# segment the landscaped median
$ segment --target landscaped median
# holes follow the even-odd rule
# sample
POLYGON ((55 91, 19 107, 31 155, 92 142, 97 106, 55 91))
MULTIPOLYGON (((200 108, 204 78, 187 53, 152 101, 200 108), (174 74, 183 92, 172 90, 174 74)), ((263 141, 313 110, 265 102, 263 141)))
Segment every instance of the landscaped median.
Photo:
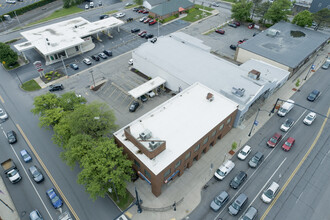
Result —
MULTIPOLYGON (((195 5, 195 8, 190 9, 188 12, 186 17, 182 18, 182 20, 190 22, 194 22, 209 16, 213 13, 207 12, 206 8, 205 10, 199 10, 199 6, 197 5, 195 5)), ((204 7, 207 8, 209 7, 204 7)))
POLYGON ((23 83, 21 87, 23 90, 28 91, 33 91, 40 90, 41 88, 37 82, 33 79, 31 80, 30 80, 26 82, 23 83))

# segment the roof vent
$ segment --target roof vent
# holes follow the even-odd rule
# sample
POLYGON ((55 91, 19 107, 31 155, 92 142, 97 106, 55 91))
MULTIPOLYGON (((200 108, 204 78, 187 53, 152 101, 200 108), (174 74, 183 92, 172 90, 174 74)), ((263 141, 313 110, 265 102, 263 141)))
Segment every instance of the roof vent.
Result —
POLYGON ((245 89, 243 88, 238 88, 232 87, 232 93, 239 97, 243 97, 245 92, 245 89))
POLYGON ((259 80, 260 78, 260 74, 262 74, 258 71, 253 69, 254 70, 251 70, 248 74, 249 77, 255 80, 259 80))
POLYGON ((280 34, 280 31, 275 29, 267 29, 266 31, 266 35, 269 36, 274 37, 278 34, 280 34))
POLYGON ((151 141, 150 143, 149 141, 149 148, 152 150, 156 149, 160 144, 160 142, 151 141))
POLYGON ((212 93, 208 93, 206 97, 207 100, 211 102, 214 100, 214 95, 212 93))
POLYGON ((151 138, 152 134, 147 128, 145 131, 139 134, 139 135, 142 140, 146 140, 151 138))

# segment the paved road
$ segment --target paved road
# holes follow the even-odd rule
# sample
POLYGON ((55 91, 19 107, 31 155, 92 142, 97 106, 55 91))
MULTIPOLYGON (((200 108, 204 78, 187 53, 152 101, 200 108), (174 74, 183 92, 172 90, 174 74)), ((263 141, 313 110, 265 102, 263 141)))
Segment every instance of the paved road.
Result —
MULTIPOLYGON (((253 150, 245 162, 239 161, 236 156, 232 158, 236 165, 233 171, 222 181, 218 181, 213 178, 209 181, 209 187, 202 192, 202 200, 200 204, 189 217, 192 219, 216 219, 216 217, 220 217, 224 219, 236 219, 228 214, 228 206, 238 194, 244 192, 249 198, 249 204, 239 213, 238 217, 251 205, 258 209, 260 218, 269 206, 263 203, 259 197, 266 186, 273 181, 278 182, 282 188, 283 186, 306 153, 314 140, 323 122, 324 118, 319 116, 311 126, 307 126, 302 123, 302 120, 309 111, 295 106, 287 116, 297 121, 294 127, 286 133, 280 131, 279 128, 285 119, 275 115, 270 118, 269 122, 252 137, 247 144, 251 146, 253 150), (231 200, 218 214, 210 210, 209 206, 214 196, 221 192, 222 190, 226 190, 230 194, 231 200), (229 182, 240 170, 246 171, 248 175, 248 179, 242 187, 238 190, 234 190, 229 187, 229 182), (257 150, 263 152, 266 158, 262 164, 258 169, 252 169, 248 167, 247 162, 257 150), (276 148, 271 149, 266 146, 266 142, 275 132, 280 132, 284 137, 280 143, 276 148), (296 141, 295 146, 288 152, 284 152, 280 147, 289 136, 295 137, 296 141)), ((327 184, 329 177, 326 166, 329 162, 327 144, 329 140, 329 123, 328 121, 322 135, 313 150, 281 196, 274 205, 265 219, 324 219, 323 216, 329 216, 329 210, 321 210, 325 203, 329 201, 327 196, 329 192, 329 188, 327 184)), ((327 71, 321 69, 301 88, 301 92, 295 94, 292 98, 297 103, 321 113, 326 114, 329 107, 330 88, 329 83, 330 77, 327 71), (309 102, 305 99, 309 93, 313 88, 319 88, 322 92, 322 96, 314 103, 309 102)), ((261 111, 260 114, 267 114, 269 113, 261 111)), ((225 158, 218 158, 222 160, 225 158)))

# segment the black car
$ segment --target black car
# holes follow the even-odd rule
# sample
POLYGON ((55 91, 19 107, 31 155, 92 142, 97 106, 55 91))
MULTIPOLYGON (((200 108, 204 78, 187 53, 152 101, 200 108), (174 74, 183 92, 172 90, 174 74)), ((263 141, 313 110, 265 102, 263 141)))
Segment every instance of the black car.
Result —
POLYGON ((230 49, 235 50, 236 50, 237 46, 232 44, 231 46, 230 44, 230 49))
POLYGON ((320 95, 320 91, 315 89, 308 95, 307 100, 312 102, 316 100, 320 95))
POLYGON ((105 53, 99 53, 98 56, 103 59, 107 59, 107 57, 105 53))
POLYGON ((109 18, 109 15, 100 15, 99 19, 100 17, 100 20, 107 18, 109 18))
POLYGON ((150 40, 151 43, 155 43, 157 40, 157 38, 153 38, 150 40))
POLYGON ((135 101, 133 101, 129 108, 130 113, 131 112, 135 112, 136 110, 139 106, 139 102, 135 101))
POLYGON ((133 10, 131 11, 136 12, 140 10, 140 8, 139 8, 133 8, 133 10))
POLYGON ((258 151, 251 159, 249 162, 249 166, 253 168, 256 168, 262 161, 264 156, 263 153, 262 153, 258 151))
POLYGON ((49 90, 50 92, 55 91, 63 90, 64 88, 65 87, 61 84, 54 84, 49 86, 49 90))
POLYGON ((15 131, 11 131, 7 132, 7 138, 9 143, 12 144, 17 142, 17 137, 15 131))
POLYGON ((153 37, 154 35, 149 33, 147 34, 146 34, 145 38, 148 39, 153 37))
POLYGON ((236 189, 246 180, 247 176, 247 174, 243 171, 241 171, 231 180, 230 185, 231 188, 236 189))
POLYGON ((140 29, 138 28, 133 28, 132 30, 131 28, 131 33, 135 33, 140 31, 140 29))
POLYGON ((112 51, 108 50, 103 50, 103 53, 110 57, 111 55, 112 57, 112 51))
POLYGON ((29 171, 35 182, 38 183, 42 182, 44 179, 43 175, 42 174, 39 169, 35 166, 31 166, 29 169, 29 171))
POLYGON ((91 58, 96 61, 99 61, 101 59, 97 56, 99 55, 92 55, 91 58))
POLYGON ((130 22, 131 22, 135 19, 132 18, 129 18, 125 21, 130 22))
POLYGON ((227 25, 234 28, 237 28, 237 25, 235 23, 231 23, 227 25))

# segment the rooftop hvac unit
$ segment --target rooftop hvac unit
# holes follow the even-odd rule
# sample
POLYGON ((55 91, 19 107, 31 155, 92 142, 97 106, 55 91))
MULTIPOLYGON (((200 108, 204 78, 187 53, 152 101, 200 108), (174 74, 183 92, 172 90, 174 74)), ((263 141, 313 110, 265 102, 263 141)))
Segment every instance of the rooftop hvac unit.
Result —
POLYGON ((245 93, 245 89, 243 88, 238 88, 232 87, 232 93, 239 97, 243 97, 245 93))
POLYGON ((139 135, 142 140, 146 140, 151 138, 152 134, 151 133, 147 128, 146 130, 139 134, 139 135))
POLYGON ((206 99, 211 102, 214 100, 214 95, 212 93, 208 93, 206 99))
POLYGON ((160 145, 160 142, 151 141, 150 143, 149 141, 149 145, 150 149, 154 150, 155 149, 160 145))
POLYGON ((248 74, 249 77, 253 79, 258 80, 260 79, 260 74, 262 74, 258 71, 253 69, 254 70, 251 70, 248 74))

